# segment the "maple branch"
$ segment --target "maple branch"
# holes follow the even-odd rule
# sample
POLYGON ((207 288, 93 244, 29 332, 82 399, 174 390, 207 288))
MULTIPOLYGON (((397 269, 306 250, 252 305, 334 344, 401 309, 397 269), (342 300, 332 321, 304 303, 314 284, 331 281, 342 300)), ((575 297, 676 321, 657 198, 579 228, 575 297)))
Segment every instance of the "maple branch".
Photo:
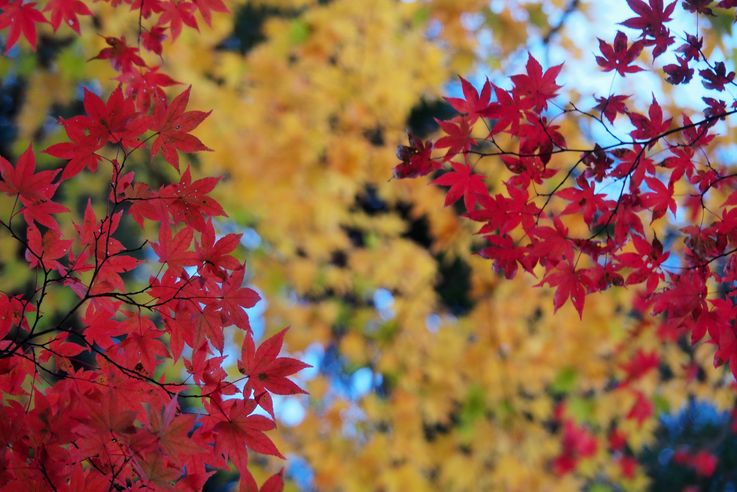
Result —
POLYGON ((734 248, 713 257, 702 263, 688 267, 690 269, 695 269, 704 267, 717 260, 731 255, 737 252, 737 247, 734 248))
POLYGON ((558 21, 545 35, 542 39, 542 44, 547 45, 551 42, 552 38, 563 28, 570 15, 572 15, 578 8, 581 0, 571 0, 562 14, 558 21))
POLYGON ((45 464, 42 462, 40 462, 40 471, 41 471, 44 478, 50 487, 53 492, 58 492, 58 490, 56 486, 51 479, 46 468, 45 464))
POLYGON ((112 492, 114 489, 120 491, 125 490, 126 487, 122 485, 116 483, 118 477, 128 463, 132 457, 124 455, 123 462, 116 471, 114 466, 112 475, 110 479, 110 485, 107 492, 112 492))
POLYGON ((137 43, 139 50, 140 48, 142 31, 143 31, 142 19, 143 17, 143 9, 145 0, 140 0, 141 3, 139 8, 138 23, 137 43))
POLYGON ((569 102, 569 103, 574 111, 584 116, 586 116, 594 120, 600 124, 604 129, 607 133, 610 136, 622 145, 626 143, 611 130, 610 126, 606 124, 603 116, 606 104, 598 116, 590 112, 588 112, 577 107, 577 105, 573 102, 569 102))

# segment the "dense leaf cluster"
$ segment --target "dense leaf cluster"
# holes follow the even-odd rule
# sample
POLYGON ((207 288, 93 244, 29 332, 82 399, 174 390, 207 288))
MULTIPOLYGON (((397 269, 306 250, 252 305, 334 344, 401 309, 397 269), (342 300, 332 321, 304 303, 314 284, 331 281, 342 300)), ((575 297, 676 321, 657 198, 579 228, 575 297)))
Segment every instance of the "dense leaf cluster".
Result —
MULTIPOLYGON (((676 61, 657 68, 670 84, 687 84, 697 73, 703 88, 716 94, 704 93, 701 113, 667 115, 655 95, 641 108, 637 97, 613 91, 595 98, 596 104, 588 109, 559 101, 557 78, 564 66, 558 65, 546 69, 530 54, 524 72, 511 77, 509 89, 487 81, 480 90, 461 78, 463 97, 446 99, 459 114, 439 123, 442 134, 435 140, 424 141, 410 134, 409 145, 400 147, 395 176, 402 178, 438 173, 433 182, 447 188, 446 206, 463 199, 465 217, 480 224, 478 232, 487 244, 480 251, 507 279, 515 276, 520 269, 540 277, 539 284, 554 288, 553 304, 557 310, 569 300, 581 316, 587 296, 621 285, 639 289, 635 310, 661 316, 659 334, 663 340, 689 339, 692 345, 704 339, 714 346, 714 367, 727 363, 737 377, 737 339, 735 332, 737 265, 737 191, 734 170, 713 158, 722 122, 737 111, 737 101, 723 100, 735 78, 723 60, 710 60, 703 51, 703 38, 698 31, 684 33, 680 42, 669 27, 678 2, 627 0, 634 15, 620 23, 635 34, 618 31, 612 43, 600 39, 596 61, 603 71, 622 77, 634 77, 645 69, 636 63, 647 50, 655 68, 660 56, 669 53, 676 61), (575 117, 604 137, 593 141, 587 134, 564 134, 556 120, 575 117), (502 189, 491 189, 489 176, 504 174, 502 189)), ((585 429, 568 426, 563 438, 566 450, 557 465, 561 470, 572 469, 576 463, 567 458, 590 454, 585 429)), ((715 10, 727 9, 734 18, 735 2, 682 2, 687 15, 716 16, 715 10)), ((627 417, 640 422, 654 413, 654 405, 643 394, 633 390, 634 403, 627 417)), ((633 374, 655 367, 644 357, 633 365, 633 374)), ((704 471, 700 454, 682 461, 704 471)))
MULTIPOLYGON (((222 206, 210 195, 219 178, 192 179, 189 165, 181 172, 179 155, 211 150, 191 133, 210 113, 187 110, 190 87, 169 100, 163 88, 176 84, 172 78, 145 63, 139 52, 140 47, 162 57, 162 39, 176 40, 184 26, 197 30, 199 21, 210 25, 212 13, 229 11, 222 1, 153 1, 121 3, 138 18, 139 40, 133 47, 122 37, 105 37, 107 45, 93 60, 108 60, 119 73, 119 85, 106 99, 85 88, 82 114, 59 120, 67 139, 43 150, 63 163, 54 170, 36 170, 36 154, 31 144, 14 163, 0 156, 0 192, 11 213, 0 219, 1 233, 15 239, 35 280, 25 291, 0 294, 0 409, 0 489, 5 490, 200 490, 215 470, 234 465, 241 475, 241 491, 259 490, 248 468, 248 450, 283 457, 266 432, 275 427, 272 394, 288 395, 304 392, 287 378, 307 365, 295 359, 280 356, 285 329, 256 348, 247 312, 261 297, 245 284, 245 264, 236 257, 240 234, 218 235, 214 219, 225 216, 222 206), (107 194, 90 195, 80 219, 57 198, 73 183, 88 180, 94 174, 107 181, 107 194), (168 163, 180 173, 179 181, 156 186, 136 179, 132 156, 147 155, 152 166, 168 163), (224 369, 226 333, 233 328, 242 332, 242 353, 238 364, 242 377, 233 380, 224 369), (139 230, 140 244, 124 245, 123 226, 139 230), (67 311, 58 312, 60 296, 73 299, 67 311), (145 278, 142 288, 130 288, 133 278, 145 278)), ((0 1, 0 28, 6 36, 6 54, 23 37, 34 50, 37 42, 36 24, 50 22, 55 32, 63 23, 79 34, 79 16, 93 15, 88 5, 80 0, 53 0, 42 6, 18 1, 0 1)), ((262 485, 261 491, 282 490, 281 472, 262 485)))

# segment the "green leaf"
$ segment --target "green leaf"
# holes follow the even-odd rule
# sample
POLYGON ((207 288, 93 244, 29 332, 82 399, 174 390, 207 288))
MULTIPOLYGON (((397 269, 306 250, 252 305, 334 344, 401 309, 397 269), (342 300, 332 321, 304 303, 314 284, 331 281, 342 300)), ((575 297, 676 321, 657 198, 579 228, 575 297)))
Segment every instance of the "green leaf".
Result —
POLYGON ((566 367, 559 371, 551 385, 551 390, 557 394, 564 394, 568 393, 574 389, 577 381, 577 371, 571 367, 566 367))
POLYGON ((589 420, 593 413, 594 407, 593 401, 577 397, 571 398, 567 406, 567 410, 578 423, 589 420))
POLYGON ((590 492, 612 492, 615 490, 610 486, 605 484, 599 483, 595 483, 590 486, 589 491, 590 492))
POLYGON ((301 19, 295 19, 290 23, 289 30, 289 39, 292 45, 298 45, 304 43, 309 37, 311 33, 310 27, 308 23, 301 19))
POLYGON ((418 8, 414 14, 412 19, 415 26, 420 26, 424 25, 429 21, 430 17, 430 10, 426 7, 418 8))
POLYGON ((461 424, 471 424, 478 419, 483 416, 486 409, 485 392, 482 386, 474 383, 469 389, 467 395, 460 412, 461 424))
POLYGON ((17 67, 17 72, 20 77, 26 78, 33 74, 36 70, 37 65, 36 56, 23 54, 25 55, 20 56, 17 67))
POLYGON ((716 16, 710 17, 711 26, 717 35, 721 37, 724 36, 730 36, 732 33, 732 29, 734 18, 734 16, 726 11, 717 10, 715 12, 716 16))
POLYGON ((57 58, 58 65, 61 71, 71 78, 79 81, 85 77, 86 69, 86 61, 77 48, 73 45, 61 51, 57 58))
POLYGON ((547 14, 543 11, 542 5, 538 4, 533 4, 525 7, 526 11, 527 10, 529 22, 533 25, 540 28, 547 28, 549 24, 549 18, 547 14))
POLYGON ((663 413, 670 413, 670 406, 667 400, 663 396, 659 395, 655 395, 651 398, 655 408, 655 414, 657 415, 663 413))
POLYGON ((395 337, 399 330, 399 324, 394 320, 390 320, 380 324, 375 334, 376 340, 382 343, 389 344, 395 337))

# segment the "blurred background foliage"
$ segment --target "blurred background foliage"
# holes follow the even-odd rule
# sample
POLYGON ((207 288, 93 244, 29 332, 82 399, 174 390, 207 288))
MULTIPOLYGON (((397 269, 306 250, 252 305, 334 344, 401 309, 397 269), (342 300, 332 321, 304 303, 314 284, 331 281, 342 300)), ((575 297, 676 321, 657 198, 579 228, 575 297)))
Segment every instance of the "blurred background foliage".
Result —
MULTIPOLYGON (((680 490, 691 484, 698 490, 731 490, 737 458, 730 429, 735 387, 724 371, 711 369, 711 349, 658 337, 658 324, 632 310, 632 293, 620 288, 589 298, 582 321, 568 305, 553 315, 551 294, 527 275, 508 282, 490 269, 490 263, 471 253, 483 243, 455 208, 442 208, 443 191, 422 180, 391 180, 397 145, 405 142, 408 129, 423 137, 436 130, 435 118, 453 114, 441 95, 458 90, 456 75, 490 74, 498 84, 519 67, 529 49, 574 66, 577 58, 592 70, 591 38, 582 44, 574 25, 597 21, 597 2, 453 0, 400 1, 396 0, 242 0, 231 3, 232 15, 218 15, 198 33, 186 29, 161 62, 171 77, 193 87, 190 107, 214 111, 196 133, 213 150, 192 161, 195 175, 224 175, 217 194, 231 217, 219 224, 221 232, 240 231, 252 281, 267 299, 254 314, 254 329, 272 332, 289 324, 288 349, 316 367, 300 377, 310 396, 282 405, 276 443, 287 455, 287 490, 348 491, 553 491, 680 490), (673 456, 704 450, 721 457, 715 473, 705 474, 673 456), (562 456, 578 465, 567 473, 556 466, 562 456), (636 363, 652 353, 659 357, 643 371, 636 363), (581 439, 596 443, 584 450, 581 439), (626 435, 624 445, 612 437, 626 435)), ((81 86, 108 93, 116 84, 115 74, 104 61, 86 61, 106 46, 103 34, 125 32, 134 41, 137 25, 100 2, 80 39, 42 33, 37 54, 16 49, 0 61, 0 154, 13 157, 32 140, 41 147, 61 137, 53 118, 81 112, 81 86)), ((0 287, 10 290, 17 282, 17 248, 0 245, 0 287)), ((136 170, 154 181, 167 179, 157 161, 140 157, 136 170)), ((707 33, 706 47, 719 42, 732 25, 724 22, 707 33)), ((221 473, 208 484, 210 490, 226 489, 232 477, 221 473)), ((283 464, 253 456, 265 476, 283 464)), ((560 118, 563 134, 582 123, 560 118)), ((577 95, 587 90, 571 82, 563 90, 577 95)))

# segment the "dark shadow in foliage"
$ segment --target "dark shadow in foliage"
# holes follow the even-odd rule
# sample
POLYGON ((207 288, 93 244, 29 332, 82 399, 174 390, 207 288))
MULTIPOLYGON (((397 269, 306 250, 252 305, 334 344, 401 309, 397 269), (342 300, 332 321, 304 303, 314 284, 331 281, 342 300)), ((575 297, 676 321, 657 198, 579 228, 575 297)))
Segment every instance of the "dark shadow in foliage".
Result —
POLYGON ((364 130, 363 134, 366 139, 371 145, 379 147, 383 146, 385 143, 384 132, 384 128, 380 125, 376 125, 378 126, 365 130, 364 130))
POLYGON ((433 242, 433 239, 430 233, 429 221, 425 215, 418 217, 413 217, 411 213, 412 205, 405 203, 397 203, 396 210, 401 218, 408 224, 408 228, 402 235, 403 238, 408 239, 416 243, 424 249, 430 250, 433 242))
POLYGON ((70 45, 75 41, 75 37, 70 36, 62 38, 52 37, 45 35, 40 35, 36 55, 38 62, 43 69, 52 69, 54 61, 61 50, 70 45))
POLYGON ((10 149, 10 145, 16 137, 17 131, 14 120, 19 110, 25 92, 23 80, 16 77, 8 77, 0 83, 0 155, 9 159, 11 158, 10 149))
POLYGON ((424 98, 413 107, 407 120, 407 126, 408 130, 421 139, 427 138, 439 128, 438 124, 436 123, 435 118, 442 120, 448 119, 452 117, 457 113, 448 103, 441 99, 429 101, 424 98))
POLYGON ((370 216, 388 212, 388 208, 387 204, 378 194, 377 188, 373 185, 367 184, 362 192, 356 195, 354 208, 353 206, 351 211, 360 210, 370 216))
POLYGON ((438 278, 436 282, 435 289, 441 301, 451 313, 457 316, 465 314, 472 308, 474 303, 469 296, 471 288, 471 267, 464 261, 458 257, 450 259, 444 255, 440 255, 435 257, 438 263, 438 278))
MULTIPOLYGON (((433 256, 438 265, 438 276, 435 286, 435 290, 439 297, 441 302, 452 314, 457 316, 465 314, 472 308, 474 304, 470 297, 471 281, 471 270, 468 264, 459 258, 451 258, 441 253, 433 256)), ((410 214, 411 207, 406 204, 398 204, 397 209, 401 217, 410 225, 402 237, 412 240, 425 249, 430 250, 433 240, 430 231, 428 219, 424 215, 418 218, 413 218, 410 214)))
POLYGON ((655 435, 656 441, 644 449, 637 458, 652 481, 649 490, 653 492, 669 492, 684 489, 689 486, 704 492, 716 492, 737 491, 737 436, 731 427, 732 419, 729 412, 721 412, 708 402, 694 400, 677 413, 661 415, 660 426, 655 435), (717 457, 717 466, 711 476, 699 475, 691 465, 676 462, 675 455, 680 451, 693 455, 703 450, 717 457))
POLYGON ((300 14, 300 10, 276 7, 268 5, 255 5, 249 2, 237 10, 235 14, 235 20, 233 32, 217 45, 216 49, 227 51, 235 51, 245 54, 266 39, 263 30, 265 22, 271 17, 278 17, 293 18, 300 14))
MULTIPOLYGON (((451 258, 442 253, 433 256, 438 265, 438 277, 435 285, 435 289, 442 304, 446 307, 448 311, 457 316, 467 313, 474 305, 470 298, 471 280, 471 270, 468 264, 460 258, 451 258)), ((408 226, 402 237, 411 240, 424 249, 430 251, 433 241, 427 216, 414 217, 411 212, 413 207, 407 203, 397 203, 392 209, 406 222, 408 226)), ((370 216, 391 212, 392 208, 379 196, 376 188, 371 185, 367 185, 362 192, 357 195, 352 210, 359 210, 370 216)), ((361 233, 355 229, 351 230, 345 229, 355 246, 360 247, 364 242, 357 243, 353 238, 361 233)), ((333 260, 334 265, 342 257, 334 255, 333 260)))

